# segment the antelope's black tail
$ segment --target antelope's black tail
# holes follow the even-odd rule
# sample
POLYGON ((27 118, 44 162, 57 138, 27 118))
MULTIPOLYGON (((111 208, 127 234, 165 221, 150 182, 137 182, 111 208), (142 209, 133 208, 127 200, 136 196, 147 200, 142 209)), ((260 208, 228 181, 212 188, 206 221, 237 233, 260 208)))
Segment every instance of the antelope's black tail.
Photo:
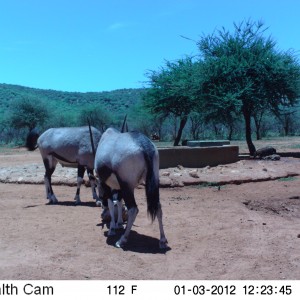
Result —
POLYGON ((37 129, 35 128, 32 130, 31 130, 27 136, 26 141, 26 146, 29 151, 33 151, 37 149, 38 148, 37 141, 39 137, 39 134, 37 129))
POLYGON ((147 168, 146 180, 145 184, 145 188, 147 203, 147 211, 151 218, 152 222, 155 220, 159 206, 160 200, 159 189, 159 185, 158 170, 155 170, 158 166, 155 161, 157 159, 156 155, 155 146, 143 136, 141 136, 140 141, 142 141, 144 156, 147 168))

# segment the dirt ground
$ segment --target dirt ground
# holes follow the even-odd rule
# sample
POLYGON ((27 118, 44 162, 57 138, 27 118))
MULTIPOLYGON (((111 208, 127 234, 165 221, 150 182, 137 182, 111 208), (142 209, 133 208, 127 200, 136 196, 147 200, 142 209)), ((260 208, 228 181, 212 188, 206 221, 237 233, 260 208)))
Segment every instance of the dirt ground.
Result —
POLYGON ((114 238, 107 238, 107 226, 100 220, 101 208, 96 207, 89 188, 83 187, 81 193, 82 205, 74 206, 76 171, 72 169, 58 169, 54 178, 54 190, 59 201, 59 205, 47 205, 43 180, 43 166, 38 152, 30 153, 22 149, 0 152, 0 279, 45 279, 126 279, 131 280, 154 279, 190 279, 199 280, 210 279, 214 280, 239 279, 300 279, 300 159, 284 157, 279 161, 259 161, 247 160, 228 165, 198 169, 187 169, 180 167, 172 169, 160 170, 161 184, 160 194, 164 214, 163 219, 169 247, 166 252, 158 249, 159 232, 157 220, 152 224, 147 217, 145 196, 143 187, 136 189, 136 195, 139 211, 127 246, 123 249, 114 248, 114 243, 121 234, 114 238))

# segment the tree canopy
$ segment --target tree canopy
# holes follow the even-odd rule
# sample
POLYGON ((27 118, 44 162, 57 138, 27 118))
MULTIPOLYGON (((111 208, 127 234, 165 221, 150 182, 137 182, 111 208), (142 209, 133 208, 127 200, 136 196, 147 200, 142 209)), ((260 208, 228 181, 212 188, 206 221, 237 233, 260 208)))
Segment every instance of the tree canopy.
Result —
POLYGON ((10 122, 12 127, 20 129, 21 128, 27 128, 30 132, 34 128, 39 125, 43 125, 47 118, 49 114, 48 110, 42 102, 37 99, 23 97, 13 102, 11 110, 10 122))
POLYGON ((196 75, 201 70, 191 57, 186 57, 186 58, 178 60, 174 62, 166 61, 166 65, 158 71, 151 71, 148 75, 151 84, 151 88, 147 92, 145 96, 145 105, 153 114, 162 114, 166 116, 172 114, 180 118, 180 124, 178 132, 173 145, 177 146, 181 138, 182 131, 187 121, 189 115, 197 106, 199 102, 197 98, 197 94, 195 92, 196 83, 201 77, 196 75))
POLYGON ((262 22, 254 22, 250 20, 235 24, 233 33, 224 28, 216 31, 212 34, 202 36, 197 44, 200 52, 197 59, 188 57, 174 62, 167 62, 166 66, 157 71, 152 71, 149 76, 150 86, 145 98, 145 104, 152 112, 157 113, 173 114, 179 117, 181 121, 177 137, 173 145, 178 145, 182 130, 189 115, 193 112, 202 112, 207 120, 217 120, 231 128, 235 121, 243 116, 245 124, 245 134, 250 154, 254 154, 256 150, 252 140, 251 120, 254 118, 258 127, 263 112, 268 111, 278 114, 282 107, 295 105, 299 99, 300 91, 300 67, 297 57, 293 51, 279 51, 276 46, 276 42, 270 37, 264 36, 267 29, 262 22))
POLYGON ((201 38, 198 43, 199 49, 202 55, 204 72, 203 73, 205 77, 202 88, 203 97, 205 100, 205 106, 211 109, 213 113, 222 108, 227 116, 228 113, 240 114, 244 117, 246 132, 246 139, 250 154, 253 155, 256 149, 252 141, 251 132, 251 118, 255 116, 259 111, 268 109, 274 112, 278 112, 281 106, 291 106, 295 104, 299 97, 299 93, 300 67, 296 57, 292 51, 285 52, 277 50, 275 41, 270 37, 265 38, 264 34, 266 30, 262 22, 255 22, 249 21, 238 24, 234 24, 234 32, 232 33, 225 29, 220 30, 213 34, 201 38))

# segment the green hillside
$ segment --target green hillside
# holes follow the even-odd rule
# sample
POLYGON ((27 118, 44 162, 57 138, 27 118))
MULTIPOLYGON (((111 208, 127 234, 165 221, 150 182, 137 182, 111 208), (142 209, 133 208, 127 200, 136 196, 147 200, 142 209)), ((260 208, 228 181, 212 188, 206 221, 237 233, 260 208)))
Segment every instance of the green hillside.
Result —
POLYGON ((42 101, 51 111, 55 111, 56 113, 74 117, 82 110, 91 107, 98 107, 102 110, 108 112, 112 115, 118 117, 127 113, 131 108, 140 103, 144 89, 123 89, 106 92, 89 92, 85 93, 75 92, 65 92, 53 90, 36 89, 17 85, 4 84, 0 84, 0 122, 4 122, 5 116, 9 111, 14 102, 20 99, 24 98, 42 101))

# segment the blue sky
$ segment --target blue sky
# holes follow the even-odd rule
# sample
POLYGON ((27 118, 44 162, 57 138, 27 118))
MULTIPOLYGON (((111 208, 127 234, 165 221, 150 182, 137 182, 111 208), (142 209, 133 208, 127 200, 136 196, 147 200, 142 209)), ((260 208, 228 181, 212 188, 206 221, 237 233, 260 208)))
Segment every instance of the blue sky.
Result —
POLYGON ((195 42, 180 37, 185 36, 196 41, 204 34, 209 34, 223 26, 231 31, 234 22, 238 23, 246 19, 263 20, 269 28, 266 35, 272 35, 281 50, 295 49, 300 51, 300 0, 131 0, 0 0, 0 83, 17 84, 37 88, 84 92, 95 91, 105 91, 126 88, 136 88, 145 86, 147 70, 156 70, 164 64, 164 60, 175 60, 187 55, 198 53, 195 42))

